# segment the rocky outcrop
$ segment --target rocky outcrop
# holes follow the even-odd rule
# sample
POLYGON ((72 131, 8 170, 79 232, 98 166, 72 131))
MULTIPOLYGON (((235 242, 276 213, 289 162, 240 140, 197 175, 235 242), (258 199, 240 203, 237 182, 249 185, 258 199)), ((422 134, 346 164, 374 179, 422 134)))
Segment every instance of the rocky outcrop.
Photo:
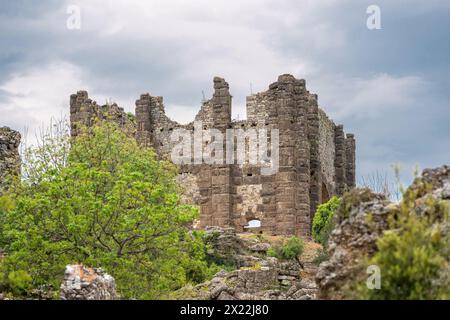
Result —
POLYGON ((16 176, 20 174, 20 157, 18 148, 19 148, 21 137, 20 133, 11 129, 7 127, 1 127, 0 130, 0 190, 6 178, 10 175, 16 175, 16 176))
POLYGON ((372 255, 376 250, 376 239, 388 228, 387 219, 389 212, 388 207, 390 203, 383 195, 373 193, 368 189, 354 189, 343 197, 343 202, 336 216, 337 220, 337 226, 333 231, 330 237, 328 245, 328 250, 329 260, 322 263, 315 277, 320 289, 319 297, 323 299, 337 299, 341 298, 342 289, 346 284, 349 279, 353 279, 363 271, 359 262, 367 255, 372 255), (371 215, 370 219, 367 217, 371 215))
POLYGON ((310 300, 315 298, 317 287, 313 280, 301 279, 297 276, 287 276, 280 274, 276 264, 269 266, 263 266, 258 269, 241 269, 230 272, 222 271, 217 273, 213 279, 209 281, 194 287, 186 287, 180 290, 181 297, 185 299, 218 300, 310 300), (289 279, 289 285, 280 285, 280 279, 289 279), (291 280, 296 278, 296 282, 291 280))
POLYGON ((311 277, 305 274, 302 266, 297 259, 287 260, 280 260, 274 257, 268 257, 267 252, 271 245, 264 237, 252 234, 237 234, 233 228, 227 228, 213 227, 206 230, 206 240, 210 246, 209 257, 222 264, 234 265, 235 271, 220 271, 211 280, 196 286, 188 286, 181 289, 175 294, 175 298, 186 299, 225 300, 261 300, 314 299, 317 288, 311 277))
MULTIPOLYGON (((389 201, 382 195, 373 193, 368 189, 355 189, 344 195, 341 205, 336 214, 336 226, 331 235, 328 244, 328 250, 329 260, 321 263, 316 275, 316 281, 319 288, 318 295, 319 299, 338 299, 345 298, 344 294, 350 283, 356 279, 367 277, 363 260, 372 256, 377 250, 376 241, 385 231, 389 229, 388 218, 398 212, 399 205, 389 201)), ((444 166, 439 168, 424 170, 422 176, 416 179, 406 192, 405 198, 414 192, 413 212, 419 215, 428 214, 427 198, 431 197, 438 201, 445 200, 450 206, 450 167, 444 166)), ((438 212, 433 212, 436 220, 449 230, 448 221, 443 221, 438 212)))
POLYGON ((114 278, 99 268, 90 268, 80 265, 68 265, 65 270, 64 279, 60 289, 60 296, 62 300, 112 300, 116 298, 116 291, 114 278))

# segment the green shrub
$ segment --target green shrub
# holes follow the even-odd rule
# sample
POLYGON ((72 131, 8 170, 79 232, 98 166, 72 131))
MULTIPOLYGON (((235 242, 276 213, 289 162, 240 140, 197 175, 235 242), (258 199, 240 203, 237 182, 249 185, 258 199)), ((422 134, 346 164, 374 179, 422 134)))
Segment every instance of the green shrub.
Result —
POLYGON ((448 223, 449 212, 447 204, 442 201, 438 201, 430 197, 425 201, 426 215, 418 214, 416 210, 416 201, 417 195, 412 190, 405 194, 399 209, 393 212, 390 221, 390 230, 386 231, 383 236, 378 239, 377 244, 378 250, 366 264, 371 265, 376 265, 380 268, 381 276, 381 288, 369 290, 364 283, 360 283, 357 289, 358 298, 369 299, 450 299, 450 236, 448 232, 448 223))
POLYGON ((340 199, 334 195, 329 201, 325 203, 320 205, 317 209, 313 219, 312 232, 312 236, 315 241, 321 244, 325 247, 328 241, 329 236, 334 226, 334 222, 333 217, 340 204, 340 199))
POLYGON ((52 148, 62 148, 51 141, 33 162, 29 177, 11 190, 3 201, 0 233, 0 243, 4 248, 6 255, 2 260, 0 272, 2 276, 1 283, 17 293, 27 291, 29 283, 32 289, 48 285, 59 288, 66 264, 81 263, 87 266, 101 267, 115 277, 119 293, 125 298, 158 298, 166 292, 178 289, 189 282, 201 282, 211 275, 210 268, 205 259, 205 247, 201 236, 189 232, 189 226, 197 216, 197 209, 180 203, 178 186, 175 181, 176 168, 168 162, 159 161, 152 150, 139 147, 134 138, 127 135, 115 125, 103 123, 83 132, 71 144, 70 152, 54 165, 47 166, 41 154, 53 155, 52 148), (16 270, 26 270, 31 279, 23 274, 16 270))
POLYGON ((267 253, 269 256, 284 260, 295 259, 303 253, 304 245, 303 240, 297 237, 291 237, 271 246, 267 253))
POLYGON ((26 271, 22 270, 18 270, 16 271, 12 271, 7 275, 0 273, 0 286, 3 288, 8 288, 10 292, 14 295, 26 295, 32 286, 32 279, 30 275, 26 271))
POLYGON ((132 123, 135 124, 136 122, 136 117, 132 112, 128 112, 126 115, 128 120, 132 123))

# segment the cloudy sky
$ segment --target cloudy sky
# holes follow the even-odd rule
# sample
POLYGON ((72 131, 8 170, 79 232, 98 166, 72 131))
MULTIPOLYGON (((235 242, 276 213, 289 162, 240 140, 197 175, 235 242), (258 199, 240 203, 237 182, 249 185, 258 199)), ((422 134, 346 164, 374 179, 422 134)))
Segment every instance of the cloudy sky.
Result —
POLYGON ((354 132, 357 138, 357 171, 359 179, 376 171, 391 172, 390 165, 400 163, 405 181, 415 165, 422 168, 450 163, 450 2, 446 0, 385 0, 381 1, 349 0, 199 0, 193 1, 169 0, 154 1, 126 0, 14 1, 0 0, 0 126, 6 125, 22 131, 27 127, 31 132, 54 116, 68 113, 69 95, 81 89, 88 90, 92 98, 102 104, 109 98, 133 112, 135 99, 143 92, 163 96, 168 115, 180 122, 190 122, 198 110, 203 90, 208 98, 212 92, 212 78, 216 75, 225 77, 232 87, 234 117, 245 118, 245 97, 252 92, 262 91, 281 74, 288 73, 306 79, 308 90, 318 94, 321 107, 338 123, 344 123, 347 132, 354 132), (366 25, 368 5, 377 4, 381 10, 381 30, 369 30, 366 25), (68 9, 72 4, 79 7, 81 15, 81 29, 67 29, 68 9))

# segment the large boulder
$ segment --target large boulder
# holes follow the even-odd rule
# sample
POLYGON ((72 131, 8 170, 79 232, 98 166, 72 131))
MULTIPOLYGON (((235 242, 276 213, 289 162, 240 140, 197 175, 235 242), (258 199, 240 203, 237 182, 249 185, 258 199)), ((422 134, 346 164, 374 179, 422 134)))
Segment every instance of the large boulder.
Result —
POLYGON ((67 265, 64 276, 64 280, 60 289, 60 296, 62 300, 114 300, 116 297, 115 281, 113 277, 106 273, 100 268, 90 268, 80 265, 67 265))

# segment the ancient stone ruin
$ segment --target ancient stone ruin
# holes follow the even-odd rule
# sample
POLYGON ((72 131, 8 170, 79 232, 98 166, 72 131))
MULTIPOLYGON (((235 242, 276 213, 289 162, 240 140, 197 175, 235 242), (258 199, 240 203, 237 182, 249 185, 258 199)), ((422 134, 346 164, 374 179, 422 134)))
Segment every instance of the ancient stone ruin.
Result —
POLYGON ((0 190, 5 182, 5 179, 9 176, 16 176, 20 174, 20 161, 19 148, 21 137, 20 133, 11 129, 7 127, 1 127, 0 130, 0 190))
MULTIPOLYGON (((282 75, 265 92, 257 93, 247 97, 247 121, 234 121, 231 116, 232 98, 227 81, 218 77, 214 78, 214 93, 211 99, 203 103, 193 122, 183 125, 172 120, 166 116, 162 98, 144 94, 136 101, 136 139, 144 147, 153 147, 161 158, 168 159, 175 144, 170 137, 175 129, 195 130, 195 123, 201 121, 203 129, 216 128, 225 135, 227 129, 256 129, 279 130, 279 170, 271 175, 261 174, 262 166, 250 164, 181 164, 179 181, 185 188, 193 202, 201 208, 199 228, 209 226, 232 227, 241 233, 251 220, 260 220, 262 232, 277 235, 309 235, 313 216, 317 206, 335 195, 340 195, 355 185, 355 140, 352 134, 345 134, 342 125, 335 125, 319 107, 316 95, 307 91, 304 80, 299 80, 290 75, 282 75)), ((95 118, 105 118, 124 126, 130 121, 124 111, 115 104, 102 106, 89 99, 87 91, 80 91, 70 97, 71 127, 72 135, 77 136, 79 125, 92 125, 95 118)), ((235 152, 223 145, 224 153, 235 152)))

